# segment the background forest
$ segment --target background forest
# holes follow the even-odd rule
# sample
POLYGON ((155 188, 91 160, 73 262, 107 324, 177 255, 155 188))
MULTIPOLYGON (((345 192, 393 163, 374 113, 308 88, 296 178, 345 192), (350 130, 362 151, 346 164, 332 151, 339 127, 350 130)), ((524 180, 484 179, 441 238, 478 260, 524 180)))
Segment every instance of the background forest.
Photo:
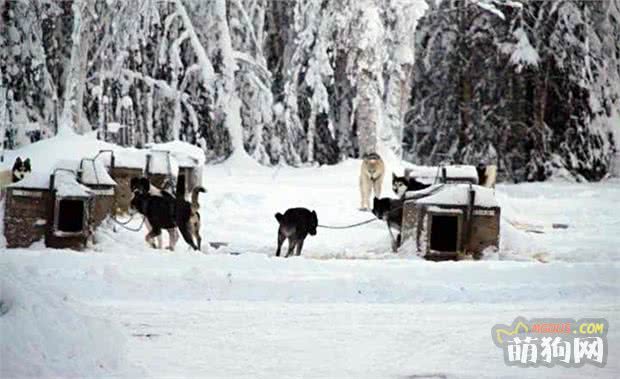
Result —
POLYGON ((611 170, 620 133, 620 0, 583 1, 575 0, 214 0, 0 0, 0 144, 9 149, 63 133, 96 131, 100 137, 139 147, 151 142, 181 139, 201 146, 210 161, 220 161, 234 154, 248 155, 264 164, 331 164, 375 150, 419 164, 435 164, 446 161, 465 163, 497 163, 505 180, 544 180, 555 175, 588 180, 600 180, 611 170))

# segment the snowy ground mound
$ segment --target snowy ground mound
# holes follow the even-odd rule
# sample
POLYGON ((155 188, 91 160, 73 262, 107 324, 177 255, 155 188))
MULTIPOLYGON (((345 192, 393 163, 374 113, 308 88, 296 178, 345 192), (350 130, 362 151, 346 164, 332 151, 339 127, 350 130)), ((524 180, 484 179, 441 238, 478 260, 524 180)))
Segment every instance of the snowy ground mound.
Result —
POLYGON ((0 346, 0 377, 6 378, 37 377, 106 377, 123 369, 125 363, 125 339, 117 325, 101 319, 84 315, 78 309, 82 306, 68 295, 45 289, 39 284, 34 284, 42 279, 36 265, 27 267, 30 278, 21 277, 17 278, 8 270, 2 269, 0 300, 0 334, 2 342, 0 346))

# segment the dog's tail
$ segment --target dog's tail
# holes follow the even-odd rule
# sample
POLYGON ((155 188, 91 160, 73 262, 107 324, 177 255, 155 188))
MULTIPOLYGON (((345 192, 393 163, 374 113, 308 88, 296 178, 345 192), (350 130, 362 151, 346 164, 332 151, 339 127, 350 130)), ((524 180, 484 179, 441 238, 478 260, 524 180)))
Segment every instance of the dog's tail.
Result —
POLYGON ((203 192, 203 193, 207 191, 201 186, 198 186, 192 190, 191 202, 193 210, 194 209, 199 209, 199 202, 198 204, 199 193, 203 192))
POLYGON ((280 223, 281 223, 281 221, 283 217, 284 216, 280 213, 276 213, 275 216, 276 220, 280 223))

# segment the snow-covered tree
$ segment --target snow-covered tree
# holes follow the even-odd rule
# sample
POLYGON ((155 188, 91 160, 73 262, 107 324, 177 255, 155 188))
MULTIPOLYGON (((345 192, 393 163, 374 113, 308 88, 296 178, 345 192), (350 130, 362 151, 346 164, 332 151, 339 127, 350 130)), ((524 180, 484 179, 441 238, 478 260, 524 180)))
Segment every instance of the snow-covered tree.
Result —
MULTIPOLYGON (((599 31, 613 6, 610 2, 563 1, 559 2, 469 2, 453 0, 434 6, 423 19, 418 30, 412 107, 408 115, 409 126, 406 135, 407 157, 429 163, 436 163, 445 159, 474 164, 481 162, 497 163, 505 176, 513 180, 543 180, 553 175, 569 175, 575 178, 593 180, 602 178, 609 169, 614 143, 610 135, 609 113, 603 117, 601 103, 617 103, 618 89, 609 83, 602 84, 599 79, 614 74, 613 46, 604 51, 599 31)), ((614 33, 613 27, 605 26, 608 32, 614 33)), ((614 23, 611 15, 609 25, 614 23)))
POLYGON ((450 160, 466 163, 497 162, 505 176, 515 180, 537 180, 561 173, 584 179, 598 179, 608 173, 615 147, 614 130, 619 100, 618 3, 613 1, 588 2, 575 0, 541 2, 480 0, 278 0, 164 0, 109 1, 105 0, 25 1, 0 0, 0 88, 4 88, 4 145, 12 148, 68 130, 83 133, 95 128, 101 138, 109 138, 108 124, 123 126, 123 142, 142 147, 149 142, 179 139, 200 145, 209 160, 250 157, 264 164, 330 164, 376 150, 394 164, 402 156, 419 164, 450 160))

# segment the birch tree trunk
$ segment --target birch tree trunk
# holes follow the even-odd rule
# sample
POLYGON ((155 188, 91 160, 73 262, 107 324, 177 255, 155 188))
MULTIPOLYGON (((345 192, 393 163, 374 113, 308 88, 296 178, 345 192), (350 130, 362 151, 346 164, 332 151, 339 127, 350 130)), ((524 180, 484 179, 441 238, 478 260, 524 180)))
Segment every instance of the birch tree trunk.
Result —
POLYGON ((2 82, 0 79, 0 161, 4 160, 4 143, 7 125, 8 123, 7 100, 6 101, 7 95, 7 90, 2 86, 2 82))
POLYGON ((85 33, 83 37, 80 32, 80 45, 79 49, 80 51, 78 71, 77 75, 78 81, 76 84, 76 102, 75 106, 76 118, 75 116, 76 124, 76 131, 81 134, 83 134, 90 131, 90 126, 86 117, 84 117, 83 105, 84 99, 84 92, 86 88, 86 82, 88 66, 88 53, 92 37, 92 33, 85 33))
POLYGON ((377 115, 379 111, 377 105, 375 83, 372 77, 372 72, 369 70, 363 70, 359 75, 357 89, 358 93, 354 104, 355 114, 355 119, 357 123, 359 150, 362 157, 367 154, 377 152, 377 126, 379 122, 377 115))
POLYGON ((72 37, 72 44, 70 60, 68 63, 69 67, 67 71, 65 90, 63 97, 63 106, 61 118, 58 128, 57 135, 74 134, 76 130, 74 113, 77 102, 77 91, 79 75, 81 48, 82 8, 82 0, 75 0, 72 5, 73 18, 72 37))
POLYGON ((230 135, 232 152, 232 156, 248 156, 244 150, 243 137, 243 131, 241 123, 241 105, 239 100, 235 95, 235 73, 237 66, 233 54, 233 50, 227 17, 226 0, 215 0, 214 7, 215 18, 217 23, 218 43, 219 49, 222 56, 223 93, 219 102, 225 115, 224 123, 230 135))
POLYGON ((379 151, 378 140, 378 131, 383 129, 381 89, 382 87, 383 51, 381 47, 384 31, 377 7, 369 0, 358 5, 360 21, 353 29, 353 33, 357 34, 356 59, 349 63, 348 72, 350 77, 357 75, 357 93, 354 103, 355 121, 357 125, 359 148, 361 157, 367 154, 379 151))

